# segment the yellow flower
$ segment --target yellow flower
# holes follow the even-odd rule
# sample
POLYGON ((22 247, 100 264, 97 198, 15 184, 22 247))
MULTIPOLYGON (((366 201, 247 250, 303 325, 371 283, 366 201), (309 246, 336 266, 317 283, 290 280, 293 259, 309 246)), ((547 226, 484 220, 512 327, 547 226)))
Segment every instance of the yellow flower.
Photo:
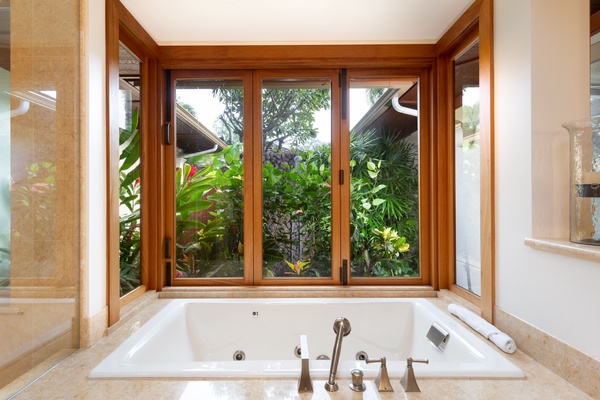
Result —
POLYGON ((299 260, 295 263, 293 265, 290 261, 284 260, 289 267, 296 275, 300 275, 304 269, 306 269, 310 264, 310 260, 304 261, 299 260))

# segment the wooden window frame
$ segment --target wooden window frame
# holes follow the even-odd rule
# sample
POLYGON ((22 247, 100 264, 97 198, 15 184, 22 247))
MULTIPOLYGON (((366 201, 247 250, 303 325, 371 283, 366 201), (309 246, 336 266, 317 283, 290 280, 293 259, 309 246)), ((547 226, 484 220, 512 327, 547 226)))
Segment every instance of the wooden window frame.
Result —
MULTIPOLYGON (((425 71, 420 78, 429 84, 427 97, 420 101, 420 107, 430 110, 420 134, 427 134, 429 145, 427 160, 431 172, 420 179, 420 190, 430 190, 432 194, 426 205, 428 215, 421 221, 420 230, 431 231, 430 250, 421 253, 421 270, 427 269, 430 274, 429 284, 435 289, 449 289, 481 307, 481 314, 489 321, 493 321, 494 293, 494 228, 493 87, 493 0, 476 0, 436 44, 364 45, 226 46, 158 46, 118 0, 107 0, 107 119, 109 127, 114 126, 116 116, 111 111, 111 103, 115 101, 114 76, 118 76, 118 42, 126 37, 139 43, 148 58, 143 62, 153 89, 147 102, 153 112, 143 113, 150 121, 142 123, 150 132, 143 134, 153 140, 146 140, 150 147, 142 150, 143 154, 159 162, 143 171, 147 199, 144 204, 157 210, 164 210, 164 199, 161 195, 164 184, 164 150, 160 143, 161 129, 167 118, 167 112, 158 98, 167 98, 165 71, 185 69, 320 69, 334 68, 357 69, 419 69, 425 71), (454 277, 453 166, 449 154, 452 106, 448 101, 451 55, 465 38, 476 31, 480 41, 481 142, 482 216, 481 224, 482 248, 482 294, 480 298, 466 293, 454 285, 454 277)), ((118 274, 115 278, 115 259, 118 267, 118 213, 115 214, 115 190, 112 185, 115 181, 115 147, 115 138, 109 134, 107 140, 108 150, 108 201, 109 207, 108 230, 108 296, 110 325, 118 320, 119 300, 112 295, 116 286, 118 294, 118 274)), ((143 258, 147 279, 146 288, 160 290, 167 282, 164 266, 166 261, 162 252, 163 238, 160 233, 164 232, 164 215, 157 213, 145 227, 154 229, 154 236, 144 236, 143 258)))
MULTIPOLYGON (((432 285, 432 278, 434 270, 433 237, 433 227, 434 203, 435 189, 431 184, 433 154, 432 149, 434 138, 431 122, 432 118, 432 93, 431 68, 388 69, 351 69, 347 71, 347 79, 376 79, 413 77, 418 79, 418 102, 419 162, 419 263, 420 275, 416 277, 348 277, 348 285, 432 285)), ((342 155, 349 158, 350 150, 349 135, 350 129, 348 120, 342 120, 342 138, 347 139, 343 144, 342 155)), ((350 227, 346 226, 342 232, 344 258, 350 259, 350 227)), ((342 211, 349 216, 350 210, 349 202, 342 211)), ((350 159, 343 159, 344 165, 348 165, 350 159)), ((349 190, 345 198, 350 199, 349 190)), ((348 177, 350 172, 346 171, 348 177)))
POLYGON ((301 286, 305 285, 320 286, 335 286, 340 284, 341 251, 340 240, 333 240, 335 233, 339 234, 341 214, 339 207, 332 207, 331 219, 332 231, 331 276, 327 277, 265 277, 262 266, 263 232, 263 213, 262 209, 263 201, 262 165, 263 160, 262 125, 262 97, 263 79, 294 79, 299 78, 314 79, 330 79, 331 114, 332 118, 331 167, 331 197, 332 205, 340 202, 341 190, 347 185, 341 185, 335 180, 333 171, 341 170, 339 155, 334 154, 334 149, 339 149, 340 136, 339 129, 341 116, 340 107, 340 101, 339 69, 316 69, 308 70, 286 69, 262 69, 254 71, 254 85, 253 108, 254 116, 253 120, 254 160, 253 166, 254 176, 253 182, 254 192, 254 209, 255 223, 253 227, 255 248, 260 250, 254 252, 253 284, 257 286, 301 286))
MULTIPOLYGON (((244 126, 245 132, 252 132, 253 119, 252 114, 253 75, 251 70, 173 70, 169 73, 167 85, 170 89, 167 101, 170 110, 166 119, 170 132, 171 137, 175 138, 176 120, 175 97, 176 80, 195 79, 239 79, 243 81, 244 89, 244 126)), ((224 286, 228 285, 235 286, 252 285, 254 277, 249 272, 254 256, 254 250, 255 236, 262 233, 260 220, 257 224, 255 219, 258 214, 250 202, 244 201, 244 225, 253 229, 244 229, 244 277, 192 278, 181 278, 173 279, 173 276, 165 276, 163 287, 169 282, 171 286, 224 286)), ((164 245, 169 247, 170 254, 175 255, 176 222, 174 212, 166 212, 175 210, 175 194, 172 190, 175 186, 175 166, 176 162, 174 144, 164 146, 164 180, 165 184, 164 201, 165 236, 171 238, 170 243, 164 245)), ((244 199, 251 197, 257 185, 254 179, 254 160, 256 153, 253 137, 248 134, 244 134, 244 199)), ((176 267, 175 256, 170 259, 163 259, 162 267, 170 262, 171 267, 169 271, 165 267, 165 273, 173 275, 176 267)))
MULTIPOLYGON (((175 267, 172 259, 165 261, 171 265, 167 282, 171 286, 251 285, 256 286, 337 286, 342 284, 340 267, 343 259, 350 260, 350 225, 348 219, 341 216, 350 214, 349 183, 341 185, 332 180, 332 204, 341 204, 332 208, 332 234, 334 238, 332 244, 331 277, 264 277, 262 267, 262 177, 260 171, 262 167, 262 147, 260 143, 261 122, 260 113, 262 101, 260 96, 263 79, 310 78, 326 78, 331 80, 332 116, 332 132, 340 131, 332 136, 332 167, 332 171, 344 170, 345 176, 350 176, 349 165, 349 155, 350 149, 348 120, 342 119, 340 110, 342 86, 348 88, 350 78, 389 79, 415 77, 419 83, 419 107, 419 140, 421 149, 430 149, 433 138, 431 126, 432 102, 431 68, 411 68, 347 69, 347 85, 340 85, 341 69, 318 69, 314 65, 312 69, 299 70, 291 68, 243 70, 219 69, 174 69, 170 71, 168 84, 170 88, 169 100, 170 115, 175 116, 175 81, 182 79, 248 79, 249 72, 253 77, 252 86, 245 85, 244 125, 246 126, 244 159, 245 165, 245 203, 244 220, 246 225, 244 243, 244 277, 226 278, 173 278, 175 267), (250 196, 254 201, 248 201, 250 196)), ((430 285, 433 273, 432 218, 434 202, 430 201, 435 191, 431 184, 432 151, 420 151, 419 188, 420 204, 419 233, 420 275, 416 277, 353 277, 348 273, 347 281, 349 285, 430 285)), ((170 149, 165 152, 166 178, 166 210, 174 210, 174 195, 169 188, 174 186, 174 151, 170 149)), ((175 227, 174 212, 166 212, 167 237, 175 238, 175 227)), ((175 240, 171 240, 170 253, 175 255, 175 240)), ((171 117, 172 137, 176 121, 171 117)))
POLYGON ((142 295, 147 289, 157 288, 160 254, 156 242, 160 243, 158 236, 161 223, 160 213, 150 212, 160 206, 161 168, 160 163, 142 163, 141 178, 141 197, 143 205, 141 209, 141 235, 143 239, 141 254, 141 285, 123 297, 120 296, 119 212, 119 123, 118 118, 119 96, 119 44, 122 43, 141 60, 141 91, 140 130, 142 138, 141 160, 156 159, 161 146, 153 139, 157 137, 157 117, 160 106, 157 93, 152 88, 160 85, 158 78, 157 45, 122 4, 117 0, 107 0, 106 5, 106 64, 107 156, 107 287, 108 325, 111 326, 120 320, 120 308, 142 295))
POLYGON ((438 176, 438 186, 443 188, 444 196, 437 211, 440 228, 438 232, 446 239, 439 238, 437 254, 439 258, 439 287, 447 289, 480 307, 482 316, 489 322, 493 322, 495 299, 495 238, 494 163, 493 62, 493 0, 478 0, 468 9, 438 43, 437 79, 438 85, 437 96, 439 148, 438 159, 442 172, 438 176), (480 53, 479 57, 480 99, 480 184, 481 270, 481 297, 476 295, 456 285, 455 280, 456 273, 454 219, 454 160, 453 156, 454 140, 454 109, 452 75, 452 59, 477 39, 479 39, 480 53))

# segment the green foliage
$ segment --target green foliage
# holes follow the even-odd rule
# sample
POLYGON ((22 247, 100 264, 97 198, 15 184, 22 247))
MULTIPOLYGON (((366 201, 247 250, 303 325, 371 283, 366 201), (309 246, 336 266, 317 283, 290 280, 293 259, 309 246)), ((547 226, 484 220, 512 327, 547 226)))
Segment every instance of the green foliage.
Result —
POLYGON ((472 106, 462 106, 463 117, 462 128, 463 132, 463 136, 468 136, 474 134, 479 128, 479 112, 480 108, 479 101, 472 106))
POLYGON ((24 177, 15 181, 11 189, 11 194, 13 206, 11 210, 11 220, 12 220, 10 236, 6 234, 5 247, 0 250, 0 287, 8 286, 10 282, 10 240, 14 241, 15 245, 18 241, 34 238, 53 238, 56 234, 56 176, 57 168, 53 163, 45 161, 40 163, 33 163, 27 166, 24 177))
MULTIPOLYGON (((351 206, 351 266, 353 276, 418 276, 418 172, 416 146, 389 133, 368 132, 351 136, 351 176, 350 180, 351 206)), ((176 277, 212 277, 243 276, 243 187, 244 165, 240 151, 243 130, 241 124, 241 91, 234 89, 218 89, 214 92, 227 104, 226 111, 221 117, 223 132, 239 139, 236 144, 228 147, 218 154, 203 154, 188 158, 181 169, 177 169, 175 178, 176 228, 176 277)), ((330 276, 331 269, 331 155, 328 147, 322 146, 298 153, 301 160, 296 167, 276 167, 269 162, 262 169, 263 198, 263 270, 265 276, 330 276)), ((133 112, 131 129, 120 131, 121 209, 128 211, 120 218, 121 240, 121 285, 123 294, 140 284, 140 178, 138 114, 133 112)), ((279 149, 291 136, 306 141, 316 136, 316 130, 312 128, 314 111, 329 107, 329 94, 327 90, 296 90, 264 89, 264 142, 267 149, 279 149)))
POLYGON ((386 90, 385 88, 371 88, 366 91, 367 100, 371 106, 375 104, 379 98, 383 95, 386 90))
POLYGON ((197 114, 195 108, 190 104, 186 102, 182 101, 178 98, 177 97, 176 103, 182 107, 184 109, 191 115, 196 118, 197 118, 197 114))
MULTIPOLYGON (((317 136, 317 130, 314 126, 314 112, 321 110, 326 110, 330 108, 330 89, 274 89, 263 89, 262 105, 263 109, 262 134, 263 147, 265 151, 275 150, 280 151, 285 143, 289 145, 292 141, 301 144, 317 136)), ((242 89, 223 88, 216 88, 213 93, 225 107, 225 111, 219 118, 220 125, 219 129, 221 137, 231 143, 243 142, 243 94, 242 89)))
POLYGON ((300 154, 302 160, 296 168, 280 169, 269 163, 263 166, 263 258, 267 269, 275 276, 285 276, 290 274, 289 264, 296 266, 292 269, 293 275, 312 276, 330 275, 331 267, 331 176, 329 155, 324 153, 309 151, 300 154))
POLYGON ((243 89, 239 88, 218 88, 213 90, 213 96, 217 97, 220 103, 225 105, 223 114, 219 116, 217 130, 222 139, 231 144, 238 143, 243 143, 243 135, 244 131, 243 120, 243 89))
POLYGON ((351 190, 351 251, 353 275, 374 276, 419 276, 418 259, 418 172, 416 146, 389 132, 382 132, 378 135, 373 131, 351 135, 351 167, 352 171, 351 190), (399 238, 397 244, 410 244, 409 248, 404 251, 391 252, 387 245, 382 244, 388 240, 384 237, 393 233, 399 238))
MULTIPOLYGON (((351 229, 352 267, 354 276, 418 276, 418 182, 415 146, 385 135, 379 136, 370 133, 360 137, 352 136, 352 176, 350 180, 351 202, 351 229)), ((331 156, 321 147, 318 151, 308 151, 297 154, 303 159, 294 167, 276 167, 270 163, 263 165, 262 173, 263 193, 263 270, 265 276, 329 276, 331 272, 331 156)), ((186 164, 176 175, 177 239, 177 272, 184 277, 239 276, 243 275, 243 165, 238 146, 230 146, 218 155, 202 155, 190 160, 197 165, 186 164), (202 222, 197 217, 200 212, 208 212, 211 217, 202 222)))
POLYGON ((183 168, 176 171, 176 260, 177 276, 188 277, 243 276, 243 164, 238 146, 230 146, 217 154, 204 154, 188 159, 183 168))
POLYGON ((120 130, 119 145, 120 154, 119 158, 120 176, 120 186, 119 190, 120 208, 120 295, 122 296, 139 286, 141 281, 141 248, 140 225, 140 176, 141 170, 140 166, 141 136, 138 126, 139 120, 138 108, 132 113, 131 128, 120 130))
MULTIPOLYGON (((13 201, 15 206, 12 212, 12 216, 15 221, 28 221, 28 226, 32 226, 36 235, 53 235, 55 230, 56 192, 56 166, 50 162, 43 162, 39 163, 33 163, 27 166, 25 177, 13 184, 12 191, 13 201)), ((12 233, 13 238, 18 239, 22 237, 23 233, 17 229, 13 228, 12 233)))

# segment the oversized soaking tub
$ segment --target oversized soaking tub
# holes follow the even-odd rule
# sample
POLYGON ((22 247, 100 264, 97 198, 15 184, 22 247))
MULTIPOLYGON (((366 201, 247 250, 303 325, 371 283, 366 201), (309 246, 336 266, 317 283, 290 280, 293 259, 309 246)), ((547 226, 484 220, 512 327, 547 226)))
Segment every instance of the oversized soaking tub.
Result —
POLYGON ((310 362, 310 373, 313 379, 327 379, 331 361, 323 358, 331 358, 336 334, 332 328, 337 317, 349 319, 351 331, 343 340, 337 378, 349 378, 351 369, 360 368, 367 379, 377 377, 380 363, 365 363, 364 358, 377 359, 386 356, 389 378, 402 378, 408 356, 417 359, 427 358, 430 364, 413 364, 418 377, 470 378, 523 378, 524 373, 480 336, 466 329, 453 317, 437 308, 427 299, 400 299, 380 298, 358 299, 318 299, 314 298, 268 299, 174 299, 90 372, 90 378, 138 377, 285 378, 299 378, 301 364, 299 347, 301 334, 305 336, 310 362), (443 352, 432 344, 426 335, 434 323, 449 335, 443 352))

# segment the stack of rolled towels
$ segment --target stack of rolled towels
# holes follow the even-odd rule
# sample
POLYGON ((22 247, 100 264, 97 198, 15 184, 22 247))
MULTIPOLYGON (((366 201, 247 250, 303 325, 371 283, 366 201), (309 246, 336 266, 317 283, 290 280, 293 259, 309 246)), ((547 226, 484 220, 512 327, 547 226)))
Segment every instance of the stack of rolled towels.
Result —
POLYGON ((516 350, 516 345, 513 339, 501 331, 493 325, 484 320, 484 319, 463 307, 453 303, 448 306, 448 311, 456 316, 466 323, 483 336, 492 342, 502 350, 507 353, 514 353, 516 350))

